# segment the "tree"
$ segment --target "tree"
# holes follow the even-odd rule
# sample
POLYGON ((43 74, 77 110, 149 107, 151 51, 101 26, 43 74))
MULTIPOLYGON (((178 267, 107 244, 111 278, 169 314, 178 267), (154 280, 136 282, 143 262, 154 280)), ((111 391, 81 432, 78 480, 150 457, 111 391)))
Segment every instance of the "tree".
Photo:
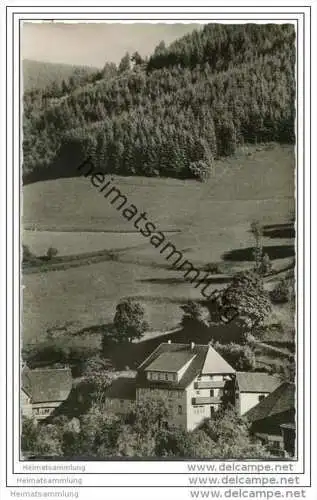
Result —
POLYGON ((250 371, 254 370, 256 364, 256 360, 255 355, 250 346, 244 345, 240 345, 232 342, 228 344, 221 344, 217 341, 213 346, 218 353, 237 371, 250 371))
POLYGON ((46 254, 48 260, 50 260, 57 256, 58 252, 58 250, 54 247, 49 247, 46 254))
POLYGON ((269 255, 266 253, 265 253, 262 258, 262 260, 259 267, 259 272, 262 276, 266 275, 270 273, 272 269, 272 264, 270 260, 269 255))
POLYGON ((29 418, 22 416, 21 443, 21 450, 24 452, 31 452, 33 453, 35 449, 38 431, 37 426, 33 418, 29 418))
POLYGON ((145 331, 147 330, 149 325, 145 319, 145 309, 140 303, 130 298, 128 299, 124 299, 119 302, 117 306, 113 324, 115 329, 117 339, 119 342, 126 341, 131 342, 136 339, 140 339, 145 331))
POLYGON ((181 325, 185 328, 189 328, 189 329, 197 327, 200 328, 207 328, 210 324, 210 315, 209 311, 207 307, 201 305, 198 301, 189 301, 180 307, 184 313, 181 321, 181 325))
POLYGON ((89 392, 91 399, 99 405, 104 402, 105 390, 109 387, 111 383, 113 378, 113 374, 109 370, 108 362, 99 356, 95 356, 94 358, 90 358, 85 362, 82 376, 82 380, 89 388, 89 392))
POLYGON ((249 425, 244 418, 239 416, 235 408, 231 406, 226 408, 221 408, 217 411, 212 419, 207 420, 202 429, 209 438, 213 441, 214 445, 211 450, 211 457, 221 459, 251 459, 249 458, 259 459, 268 458, 269 454, 261 444, 250 436, 249 425))
POLYGON ((140 65, 144 62, 142 58, 138 52, 136 51, 132 54, 131 58, 131 62, 132 60, 135 64, 136 65, 140 65))
POLYGON ((34 420, 23 417, 22 421, 21 444, 22 451, 42 456, 52 455, 61 456, 62 454, 62 425, 49 424, 45 423, 41 425, 36 424, 34 420))
POLYGON ((126 72, 124 71, 129 71, 131 67, 130 62, 130 56, 128 52, 126 52, 126 53, 122 58, 119 64, 118 68, 118 72, 121 73, 126 72))
POLYGON ((225 322, 229 322, 236 318, 238 319, 249 329, 253 328, 261 324, 270 312, 272 308, 268 293, 264 289, 263 281, 257 273, 250 271, 236 273, 229 286, 218 296, 217 301, 225 322))

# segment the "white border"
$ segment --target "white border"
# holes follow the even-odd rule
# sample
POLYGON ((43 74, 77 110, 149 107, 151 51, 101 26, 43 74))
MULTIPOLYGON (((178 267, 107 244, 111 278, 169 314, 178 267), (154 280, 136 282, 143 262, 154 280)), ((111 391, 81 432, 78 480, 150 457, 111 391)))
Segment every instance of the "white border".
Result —
MULTIPOLYGON (((88 20, 100 13, 108 19, 120 18, 120 22, 136 17, 148 22, 147 18, 160 19, 171 17, 190 22, 192 18, 200 17, 202 22, 222 22, 234 22, 238 19, 258 18, 261 23, 268 18, 279 18, 288 19, 301 17, 294 14, 299 11, 306 13, 306 25, 305 40, 303 40, 303 22, 300 18, 298 31, 299 49, 297 60, 299 77, 297 86, 299 102, 297 113, 299 129, 298 144, 298 184, 297 188, 298 208, 298 242, 299 246, 298 261, 298 315, 299 321, 298 344, 299 354, 298 373, 298 391, 301 396, 305 386, 306 398, 310 388, 309 366, 310 353, 308 339, 309 333, 309 279, 309 223, 310 163, 309 152, 310 148, 309 129, 310 104, 309 45, 309 10, 306 3, 298 2, 302 7, 274 7, 274 5, 265 7, 220 7, 144 7, 137 8, 116 6, 91 8, 75 6, 71 7, 10 7, 8 11, 8 79, 7 83, 8 95, 8 112, 7 131, 8 145, 7 154, 8 176, 7 181, 8 193, 7 197, 8 235, 7 245, 8 265, 8 277, 10 277, 13 262, 18 263, 19 227, 19 145, 17 141, 19 126, 19 112, 17 104, 19 100, 18 77, 19 72, 18 45, 18 19, 51 19, 54 11, 54 19, 77 18, 84 17, 88 20), (303 237, 304 221, 303 202, 305 193, 305 238, 306 280, 304 285, 303 258, 303 237), (305 327, 305 367, 303 361, 303 299, 305 295, 305 327), (10 165, 14 165, 14 181, 15 185, 14 208, 12 215, 12 190, 10 165), (14 74, 14 91, 15 109, 12 117, 12 69, 14 74), (303 99, 304 80, 303 75, 304 69, 303 48, 306 67, 305 72, 305 103, 303 99), (302 133, 304 122, 304 109, 306 134, 304 144, 302 133), (12 32, 13 28, 15 32, 15 42, 12 48, 12 32), (13 26, 10 15, 12 12, 16 13, 13 26), (15 235, 12 247, 11 233, 15 235), (12 144, 14 148, 14 162, 12 156, 12 144), (302 160, 305 149, 305 165, 302 160), (12 55, 14 59, 13 68, 11 63, 12 55), (221 14, 224 10, 228 10, 225 15, 221 14), (147 14, 138 14, 147 10, 147 14), (178 13, 187 11, 187 15, 178 13), (260 15, 258 11, 268 13, 260 15), (15 229, 13 233, 12 222, 15 229)), ((84 485, 122 485, 125 473, 173 473, 179 475, 126 475, 124 482, 128 485, 158 485, 188 486, 187 462, 144 461, 140 462, 80 462, 86 469, 84 480, 84 485), (99 476, 88 474, 99 472, 108 474, 99 476), (110 474, 120 472, 120 475, 110 474)), ((12 323, 12 294, 17 305, 19 297, 19 275, 15 272, 13 283, 9 278, 7 291, 8 349, 8 416, 7 425, 8 445, 14 428, 17 439, 19 426, 17 411, 13 416, 11 410, 11 387, 15 386, 14 399, 15 409, 19 406, 18 376, 19 352, 12 352, 11 334, 14 330, 14 341, 17 346, 19 333, 19 315, 15 314, 12 323), (15 361, 12 368, 12 354, 15 361)), ((22 472, 23 463, 19 463, 19 442, 16 438, 14 450, 8 449, 7 465, 8 469, 8 484, 15 485, 18 477, 11 474, 12 458, 14 458, 14 473, 22 472)), ((305 485, 309 483, 310 414, 309 397, 305 402, 306 451, 305 462, 305 473, 301 478, 301 484, 305 485)), ((303 432, 303 402, 300 397, 298 410, 299 422, 299 445, 303 432)), ((300 460, 296 468, 298 474, 302 470, 303 460, 303 451, 300 444, 298 451, 300 460)), ((97 497, 97 492, 102 490, 95 489, 92 494, 97 497)), ((112 499, 115 491, 111 490, 112 499)))

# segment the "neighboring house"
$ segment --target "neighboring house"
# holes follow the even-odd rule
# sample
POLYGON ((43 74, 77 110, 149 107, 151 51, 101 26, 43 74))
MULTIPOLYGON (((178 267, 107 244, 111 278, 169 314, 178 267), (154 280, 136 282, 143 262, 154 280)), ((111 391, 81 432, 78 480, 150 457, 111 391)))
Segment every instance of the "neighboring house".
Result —
POLYGON ((210 345, 176 344, 169 342, 160 344, 153 352, 138 368, 135 383, 135 395, 133 400, 132 382, 127 391, 131 391, 129 402, 120 396, 121 392, 118 393, 107 391, 106 396, 106 407, 110 410, 118 407, 118 401, 122 401, 119 413, 122 413, 124 408, 130 408, 135 402, 139 403, 148 399, 158 400, 163 399, 168 407, 171 421, 175 424, 181 426, 187 430, 193 430, 201 423, 218 409, 222 400, 224 387, 227 381, 233 378, 235 371, 210 345))
POLYGON ((72 378, 70 368, 52 369, 36 369, 32 370, 25 366, 22 371, 21 400, 21 405, 22 415, 28 417, 33 417, 37 420, 42 420, 48 417, 58 406, 68 398, 72 387, 72 378))
POLYGON ((119 377, 113 381, 110 387, 106 389, 105 396, 105 405, 106 409, 119 414, 126 414, 134 408, 136 399, 136 391, 135 378, 119 377))
POLYGON ((280 386, 257 405, 248 411, 245 416, 251 423, 251 430, 262 442, 268 446, 269 450, 279 455, 286 453, 293 457, 295 453, 295 387, 293 383, 283 382, 280 386))
POLYGON ((249 410, 260 402, 276 389, 282 383, 279 377, 260 372, 237 372, 235 382, 235 405, 240 415, 244 415, 249 410))

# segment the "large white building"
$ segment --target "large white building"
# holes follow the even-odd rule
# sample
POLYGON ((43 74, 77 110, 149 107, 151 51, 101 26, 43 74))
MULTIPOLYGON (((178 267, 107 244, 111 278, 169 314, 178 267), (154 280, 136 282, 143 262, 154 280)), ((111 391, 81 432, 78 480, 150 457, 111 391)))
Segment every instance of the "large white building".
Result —
MULTIPOLYGON (((120 396, 119 392, 115 394, 111 388, 106 394, 106 407, 110 410, 131 408, 135 402, 140 403, 146 399, 164 400, 169 408, 170 418, 173 424, 182 426, 187 430, 193 430, 207 418, 217 411, 221 402, 226 382, 233 379, 235 375, 235 371, 210 345, 184 344, 169 343, 161 343, 138 368, 135 384, 135 395, 130 391, 129 399, 120 396)), ((123 389, 122 393, 128 394, 123 389)))

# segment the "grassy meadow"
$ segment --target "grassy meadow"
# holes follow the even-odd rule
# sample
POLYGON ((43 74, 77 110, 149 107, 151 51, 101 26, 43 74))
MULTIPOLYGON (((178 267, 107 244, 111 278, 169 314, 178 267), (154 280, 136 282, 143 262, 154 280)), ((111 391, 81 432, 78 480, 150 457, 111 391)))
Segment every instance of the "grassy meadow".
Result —
MULTIPOLYGON (((200 292, 183 279, 182 274, 172 270, 162 255, 108 202, 86 178, 69 178, 39 182, 25 186, 23 194, 23 241, 37 255, 43 255, 49 246, 57 247, 60 255, 71 255, 108 249, 114 253, 116 259, 69 269, 30 274, 23 276, 23 337, 25 341, 35 340, 44 335, 47 327, 59 322, 75 320, 83 327, 105 324, 112 320, 116 304, 122 297, 135 297, 147 306, 151 330, 162 330, 176 327, 182 314, 179 305, 190 298, 199 298, 200 292)), ((113 184, 119 188, 138 209, 139 213, 146 211, 148 220, 156 224, 158 230, 168 232, 167 237, 186 257, 199 267, 215 262, 223 262, 235 268, 249 266, 252 258, 253 237, 249 230, 252 220, 259 220, 264 227, 263 245, 277 268, 287 265, 294 256, 294 236, 283 229, 294 210, 294 152, 291 146, 266 145, 265 147, 248 147, 235 156, 215 163, 212 176, 207 183, 163 178, 119 177, 113 176, 113 184)), ((218 288, 226 284, 226 280, 214 275, 211 286, 218 288)))

